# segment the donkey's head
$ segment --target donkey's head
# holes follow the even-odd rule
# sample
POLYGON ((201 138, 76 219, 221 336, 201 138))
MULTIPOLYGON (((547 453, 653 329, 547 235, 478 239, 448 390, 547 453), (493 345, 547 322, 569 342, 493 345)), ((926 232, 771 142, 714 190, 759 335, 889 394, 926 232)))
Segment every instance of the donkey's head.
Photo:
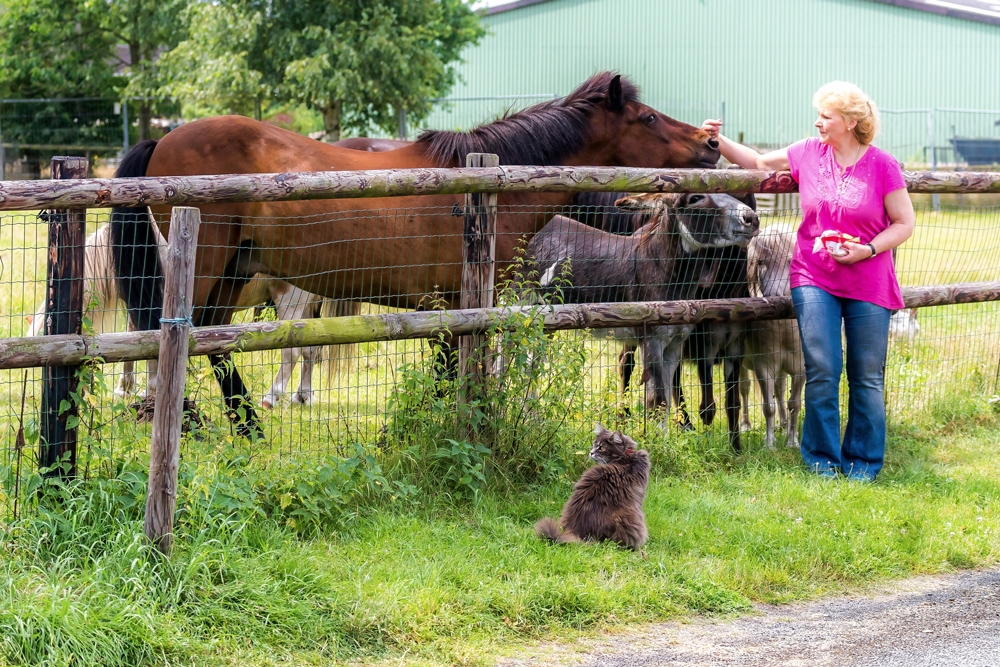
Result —
POLYGON ((683 194, 645 193, 622 198, 615 202, 619 208, 634 210, 651 209, 659 213, 657 223, 663 230, 678 234, 685 252, 691 253, 710 248, 718 248, 736 245, 745 248, 759 231, 759 220, 753 207, 745 202, 748 197, 752 203, 752 194, 739 198, 726 194, 687 193, 683 194))

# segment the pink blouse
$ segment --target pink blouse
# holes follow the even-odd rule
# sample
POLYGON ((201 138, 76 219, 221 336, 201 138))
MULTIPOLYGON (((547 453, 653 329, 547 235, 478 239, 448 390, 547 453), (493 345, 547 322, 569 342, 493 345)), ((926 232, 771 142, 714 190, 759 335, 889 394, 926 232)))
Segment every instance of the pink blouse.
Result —
POLYGON ((893 156, 871 145, 856 164, 842 171, 834 160, 833 149, 815 137, 791 144, 787 150, 791 175, 798 182, 803 219, 799 228, 790 270, 791 287, 816 286, 835 296, 869 302, 894 310, 904 307, 890 252, 883 252, 871 258, 848 265, 840 265, 823 249, 813 253, 815 239, 827 230, 834 230, 860 237, 860 244, 868 243, 890 224, 884 206, 884 196, 905 186, 902 171, 893 156))

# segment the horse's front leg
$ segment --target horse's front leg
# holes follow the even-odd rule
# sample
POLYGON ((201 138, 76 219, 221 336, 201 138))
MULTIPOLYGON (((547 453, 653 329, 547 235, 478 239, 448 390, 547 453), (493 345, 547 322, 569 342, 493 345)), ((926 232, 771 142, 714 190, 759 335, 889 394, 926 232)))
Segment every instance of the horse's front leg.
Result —
POLYGON ((265 395, 260 402, 260 406, 265 409, 271 409, 280 402, 281 397, 285 392, 287 384, 290 379, 301 352, 302 348, 298 347, 292 348, 285 348, 281 350, 281 360, 279 370, 274 379, 272 384, 265 395))
POLYGON ((291 402, 306 405, 311 404, 314 394, 312 386, 312 379, 315 366, 321 356, 322 351, 322 347, 316 346, 301 348, 302 356, 301 374, 298 388, 291 398, 291 402))
MULTIPOLYGON (((234 364, 231 353, 219 355, 209 355, 209 360, 223 395, 226 407, 227 416, 236 426, 236 434, 253 440, 262 439, 264 435, 259 425, 259 418, 254 408, 251 395, 234 364)), ((227 276, 220 280, 212 291, 208 302, 209 306, 202 308, 197 314, 197 326, 225 325, 231 323, 235 303, 243 286, 248 282, 248 278, 227 276)))

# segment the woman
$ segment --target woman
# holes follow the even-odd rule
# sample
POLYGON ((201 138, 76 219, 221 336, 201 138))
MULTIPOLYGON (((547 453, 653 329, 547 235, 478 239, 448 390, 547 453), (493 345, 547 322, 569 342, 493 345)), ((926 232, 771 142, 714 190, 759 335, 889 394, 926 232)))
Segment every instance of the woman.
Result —
POLYGON ((819 135, 762 155, 721 135, 721 121, 708 119, 702 127, 718 140, 723 157, 747 169, 790 170, 799 187, 803 219, 799 228, 790 271, 792 294, 806 365, 805 416, 800 448, 804 462, 818 474, 833 478, 839 470, 850 479, 873 481, 883 466, 885 446, 884 368, 891 311, 904 307, 890 251, 911 237, 915 217, 900 167, 893 157, 870 144, 879 129, 878 109, 856 85, 834 81, 820 88, 813 98, 819 135), (844 361, 841 345, 841 323, 846 337, 846 359, 849 390, 848 419, 842 442, 840 437, 839 384, 844 361), (824 231, 836 231, 859 238, 837 245, 817 241, 824 231))

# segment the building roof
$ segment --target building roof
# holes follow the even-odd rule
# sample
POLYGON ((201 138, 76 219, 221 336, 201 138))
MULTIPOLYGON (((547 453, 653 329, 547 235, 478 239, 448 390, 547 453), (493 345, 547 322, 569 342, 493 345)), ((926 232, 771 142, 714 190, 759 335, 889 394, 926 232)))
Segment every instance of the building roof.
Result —
POLYGON ((1000 0, 874 0, 878 2, 963 19, 996 25, 1000 25, 1000 0))
POLYGON ((551 1, 552 0, 516 0, 499 4, 494 4, 496 0, 484 11, 485 15, 490 15, 505 12, 524 7, 551 1))
MULTIPOLYGON (((1000 25, 1000 0, 873 0, 873 1, 967 20, 1000 25)), ((494 0, 489 0, 490 4, 485 10, 485 15, 492 15, 542 3, 553 0, 516 0, 505 2, 494 0)))

